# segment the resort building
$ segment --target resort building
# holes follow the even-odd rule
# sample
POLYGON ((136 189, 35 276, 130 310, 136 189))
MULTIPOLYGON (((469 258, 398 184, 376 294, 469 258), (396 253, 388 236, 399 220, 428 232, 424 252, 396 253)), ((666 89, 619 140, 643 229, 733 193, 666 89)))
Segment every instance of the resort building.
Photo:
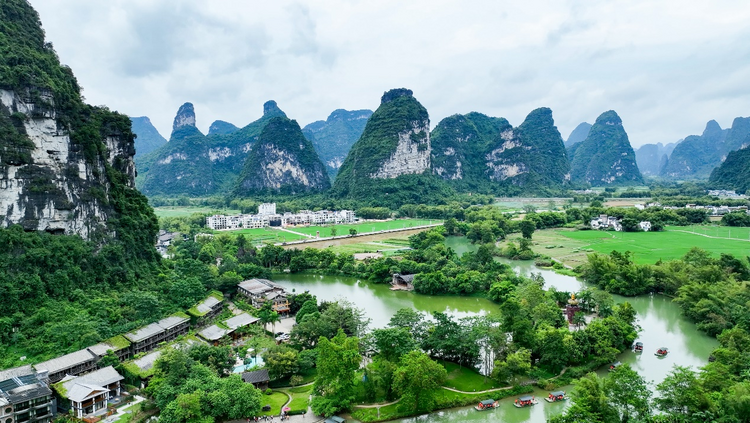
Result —
POLYGON ((276 203, 263 203, 259 205, 258 210, 258 215, 264 216, 265 215, 275 215, 276 213, 276 203))
POLYGON ((30 365, 0 371, 0 423, 48 423, 52 421, 56 413, 56 402, 52 392, 46 382, 45 373, 37 374, 30 365))
POLYGON ((403 275, 399 273, 395 273, 392 277, 391 286, 392 284, 392 290, 403 290, 412 291, 414 288, 413 283, 414 275, 403 275))
POLYGON ((181 335, 188 333, 190 323, 190 319, 185 315, 175 314, 130 333, 123 335, 131 344, 131 353, 135 355, 155 349, 160 343, 172 341, 181 335))
POLYGON ((236 339, 235 331, 240 328, 248 326, 259 321, 258 317, 253 317, 246 313, 241 313, 232 317, 219 324, 215 324, 205 328, 198 333, 198 336, 210 343, 217 344, 220 340, 226 336, 231 336, 236 339))
POLYGON ((68 376, 56 385, 55 388, 60 395, 68 401, 68 407, 65 408, 72 410, 73 415, 80 419, 92 415, 100 414, 106 411, 109 400, 120 395, 121 391, 121 382, 124 378, 111 366, 109 366, 81 376, 68 376))
POLYGON ((208 297, 187 311, 187 314, 190 315, 193 320, 199 324, 209 321, 222 312, 224 302, 223 293, 214 290, 208 297))
POLYGON ((274 310, 281 314, 285 314, 290 311, 289 304, 286 292, 284 288, 266 279, 252 279, 241 282, 238 286, 238 294, 250 298, 253 306, 259 308, 267 301, 272 301, 274 310))
POLYGON ((96 370, 99 357, 87 348, 42 362, 34 365, 34 369, 41 374, 45 374, 51 383, 58 382, 68 375, 74 376, 96 370))
POLYGON ((250 383, 256 388, 262 390, 268 389, 268 385, 270 380, 268 369, 261 369, 256 371, 248 372, 243 372, 241 377, 245 383, 250 383))

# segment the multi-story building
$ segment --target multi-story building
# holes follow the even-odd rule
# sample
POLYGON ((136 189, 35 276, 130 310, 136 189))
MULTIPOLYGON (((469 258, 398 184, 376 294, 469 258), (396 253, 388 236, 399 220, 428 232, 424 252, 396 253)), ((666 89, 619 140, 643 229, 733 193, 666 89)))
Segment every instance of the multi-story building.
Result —
POLYGON ((134 355, 155 349, 160 343, 174 340, 179 336, 187 333, 189 329, 190 320, 187 316, 173 315, 154 323, 150 324, 135 331, 124 335, 124 336, 131 344, 131 353, 134 355))
POLYGON ((211 229, 216 230, 222 230, 244 228, 261 228, 265 227, 332 224, 352 223, 356 220, 356 216, 354 212, 350 210, 333 211, 323 210, 314 212, 309 210, 302 210, 297 213, 292 213, 288 212, 281 214, 276 213, 276 203, 264 203, 259 206, 259 213, 255 215, 243 215, 243 214, 231 216, 221 215, 214 215, 206 218, 206 226, 211 229))
POLYGON ((56 413, 56 401, 46 382, 44 372, 38 374, 29 365, 0 371, 0 423, 48 423, 52 421, 56 413))
POLYGON ((214 291, 205 299, 187 311, 187 313, 193 318, 194 322, 203 323, 212 319, 222 311, 224 302, 223 295, 219 291, 214 291))
POLYGON ((120 395, 121 391, 121 382, 124 378, 111 366, 109 366, 81 376, 68 376, 54 387, 62 397, 66 399, 70 410, 72 410, 74 415, 80 419, 86 416, 95 415, 102 412, 107 409, 107 404, 110 399, 120 395))
POLYGON ((215 324, 207 327, 199 332, 198 335, 205 340, 211 343, 217 344, 220 340, 226 336, 237 337, 234 333, 237 329, 253 324, 259 321, 258 317, 253 317, 246 313, 241 313, 228 319, 223 322, 223 327, 215 324))
POLYGON ((290 309, 286 292, 284 288, 266 279, 252 279, 241 282, 238 286, 238 294, 250 298, 253 306, 257 308, 261 307, 266 301, 272 301, 274 310, 281 314, 289 313, 290 309))
POLYGON ((99 358, 101 358, 87 348, 33 365, 37 372, 42 373, 46 373, 48 378, 51 383, 55 383, 60 381, 67 375, 73 376, 85 373, 96 369, 99 358))
POLYGON ((276 213, 276 203, 263 203, 259 205, 258 210, 258 214, 261 215, 275 215, 276 213))

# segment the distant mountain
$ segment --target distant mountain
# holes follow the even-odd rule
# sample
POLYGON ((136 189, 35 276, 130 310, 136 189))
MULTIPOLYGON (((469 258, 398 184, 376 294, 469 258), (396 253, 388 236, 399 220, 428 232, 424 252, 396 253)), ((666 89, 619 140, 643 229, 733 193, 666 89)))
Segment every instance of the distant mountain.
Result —
POLYGON ((501 132, 512 128, 506 119, 491 117, 475 112, 464 115, 453 115, 442 120, 431 133, 432 154, 431 158, 432 170, 434 174, 449 182, 458 189, 476 191, 476 190, 487 191, 489 179, 485 162, 485 156, 492 147, 493 143, 501 132))
POLYGON ((431 157, 431 150, 429 116, 427 110, 414 98, 411 90, 402 88, 388 91, 381 97, 381 104, 369 119, 359 140, 354 144, 339 170, 334 183, 333 194, 339 197, 371 200, 374 204, 385 205, 426 202, 435 203, 445 200, 451 191, 440 179, 432 175, 430 163, 431 157))
POLYGON ((273 117, 265 126, 247 159, 235 190, 236 195, 245 196, 270 193, 291 194, 322 191, 330 188, 330 181, 324 165, 318 156, 311 142, 305 138, 297 122, 284 117, 273 117))
POLYGON ((150 154, 143 157, 136 161, 139 174, 137 181, 140 190, 147 195, 191 195, 196 196, 230 192, 234 187, 249 152, 266 124, 274 117, 287 117, 274 101, 269 101, 264 104, 264 113, 261 118, 236 131, 226 134, 215 134, 204 136, 195 125, 196 119, 192 104, 187 103, 182 106, 176 115, 170 142, 150 154))
POLYGON ((490 180, 509 190, 507 194, 515 194, 523 192, 543 192, 560 188, 570 179, 570 168, 562 138, 554 122, 551 109, 545 107, 534 110, 529 114, 521 125, 516 128, 504 127, 497 137, 492 148, 485 156, 485 163, 490 180))
POLYGON ((713 169, 720 164, 725 154, 725 141, 730 130, 721 128, 714 119, 707 123, 702 135, 692 135, 687 137, 675 147, 666 164, 661 168, 660 176, 673 179, 704 179, 708 177, 713 169))
POLYGON ((152 124, 148 117, 142 116, 144 117, 131 117, 132 131, 137 136, 135 143, 136 157, 145 155, 157 149, 168 142, 167 141, 152 124))
POLYGON ((349 111, 342 109, 337 109, 330 114, 326 121, 316 121, 305 126, 302 130, 306 138, 311 141, 321 159, 325 163, 330 177, 335 177, 346 156, 354 143, 359 139, 372 112, 371 110, 359 110, 349 111))
POLYGON ((233 133, 239 130, 239 128, 232 124, 221 120, 216 120, 210 125, 208 135, 225 135, 233 133))
POLYGON ((636 160, 639 169, 644 176, 658 176, 661 170, 667 162, 670 155, 678 143, 668 143, 666 146, 661 143, 656 144, 646 144, 635 150, 636 160))
POLYGON ((590 130, 585 140, 572 146, 569 150, 571 165, 571 177, 574 182, 591 184, 591 186, 640 184, 644 181, 636 163, 636 158, 620 118, 615 111, 611 110, 600 115, 590 130))
POLYGON ((582 122, 573 130, 564 144, 567 149, 580 142, 584 141, 588 135, 592 125, 586 122, 582 122))
MULTIPOLYGON (((739 150, 733 151, 728 154, 725 161, 713 170, 709 179, 709 186, 716 188, 735 190, 739 192, 746 193, 750 190, 750 148, 746 147, 739 150)), ((750 144, 750 136, 744 140, 743 144, 750 144)))

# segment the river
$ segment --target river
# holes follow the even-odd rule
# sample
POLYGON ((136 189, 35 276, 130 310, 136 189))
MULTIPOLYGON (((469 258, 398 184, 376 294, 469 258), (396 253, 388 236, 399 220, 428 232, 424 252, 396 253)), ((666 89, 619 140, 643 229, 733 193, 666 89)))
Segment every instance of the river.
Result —
MULTIPOLYGON (((652 389, 665 378, 674 365, 699 367, 705 365, 709 354, 717 345, 716 340, 698 331, 695 325, 682 316, 679 307, 668 298, 661 296, 644 296, 632 298, 614 296, 616 302, 629 301, 636 311, 641 329, 638 340, 644 343, 644 353, 637 355, 628 351, 619 356, 620 361, 627 363, 647 380, 653 383, 652 389), (669 356, 659 359, 652 352, 662 346, 670 348, 669 356)), ((371 320, 371 328, 384 327, 395 312, 402 308, 411 307, 421 312, 442 311, 456 317, 500 312, 497 305, 483 298, 447 296, 430 296, 400 291, 391 291, 387 285, 369 283, 352 278, 297 274, 274 276, 274 281, 290 290, 303 291, 308 290, 320 300, 346 299, 362 309, 371 320)), ((514 397, 501 400, 499 409, 479 413, 471 407, 455 408, 413 418, 394 420, 401 423, 431 423, 480 421, 518 423, 522 422, 541 423, 565 409, 569 402, 550 404, 542 400, 548 393, 537 389, 534 395, 540 399, 539 404, 528 408, 518 409, 513 406, 514 397)), ((579 291, 584 285, 576 278, 557 274, 550 270, 538 268, 531 262, 500 260, 510 265, 520 274, 541 273, 545 280, 545 287, 553 286, 560 291, 579 291)), ((465 238, 449 237, 445 242, 459 254, 476 249, 465 238)), ((602 369, 599 375, 606 375, 606 370, 602 369)), ((573 387, 563 387, 567 392, 573 387)))

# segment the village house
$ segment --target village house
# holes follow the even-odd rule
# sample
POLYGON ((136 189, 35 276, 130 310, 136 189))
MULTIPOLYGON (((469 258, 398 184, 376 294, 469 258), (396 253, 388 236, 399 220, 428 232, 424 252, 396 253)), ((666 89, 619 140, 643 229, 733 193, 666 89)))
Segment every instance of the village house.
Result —
POLYGON ((0 371, 0 423, 50 423, 56 415, 56 402, 52 392, 48 386, 45 373, 36 373, 30 365, 0 371))
POLYGON ((280 314, 285 314, 290 312, 289 304, 286 292, 284 288, 266 279, 252 279, 241 282, 238 286, 238 294, 250 298, 252 303, 253 307, 260 308, 265 301, 273 301, 273 309, 280 314))
POLYGON ((130 333, 125 334, 124 337, 131 342, 131 351, 133 355, 153 350, 161 343, 170 341, 175 339, 179 336, 187 333, 189 329, 190 319, 185 315, 175 314, 130 333))
POLYGON ((622 231, 622 226, 620 220, 613 216, 608 216, 603 214, 598 217, 591 220, 590 224, 591 228, 596 230, 601 229, 607 230, 608 229, 613 229, 616 231, 622 231))
POLYGON ((410 291, 414 289, 413 282, 415 275, 403 275, 399 273, 395 273, 392 277, 391 286, 392 284, 392 290, 405 290, 410 291))
POLYGON ((210 343, 217 345, 220 340, 226 336, 231 336, 235 338, 234 334, 237 329, 253 324, 259 321, 258 317, 253 317, 246 313, 241 313, 222 322, 220 326, 216 324, 209 326, 198 332, 198 336, 210 343))
POLYGON ((646 232, 651 230, 652 226, 650 221, 643 221, 639 222, 639 227, 641 230, 646 232))
POLYGON ((111 365, 82 376, 66 376, 62 381, 55 385, 55 389, 67 402, 65 409, 72 410, 74 416, 81 419, 87 416, 100 414, 107 409, 108 400, 117 397, 121 394, 121 381, 124 379, 111 365))
POLYGON ((286 212, 282 214, 276 213, 276 203, 264 203, 259 206, 259 210, 258 214, 220 215, 214 215, 206 217, 206 226, 211 229, 216 230, 229 230, 245 228, 284 227, 288 226, 311 225, 333 224, 352 223, 356 221, 355 211, 347 210, 334 211, 324 210, 316 211, 302 210, 297 213, 286 212))
POLYGON ((241 377, 245 383, 250 383, 256 388, 262 390, 268 389, 268 385, 270 380, 268 369, 261 369, 256 371, 248 372, 243 372, 241 377))

